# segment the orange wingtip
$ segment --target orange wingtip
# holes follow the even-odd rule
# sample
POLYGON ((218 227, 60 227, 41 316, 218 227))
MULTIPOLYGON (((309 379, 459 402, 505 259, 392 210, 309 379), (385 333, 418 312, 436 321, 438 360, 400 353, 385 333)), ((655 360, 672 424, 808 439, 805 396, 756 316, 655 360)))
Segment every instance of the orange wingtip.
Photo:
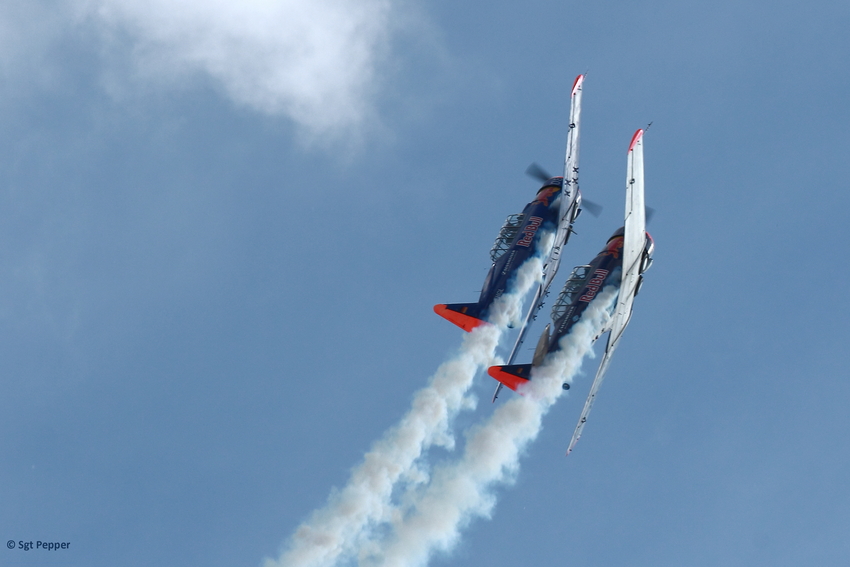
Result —
POLYGON ((643 129, 638 129, 633 136, 627 153, 631 152, 637 142, 641 137, 643 135, 644 131, 643 129))
POLYGON ((527 384, 529 380, 512 373, 502 370, 505 368, 511 368, 504 366, 492 366, 488 368, 488 374, 492 377, 512 390, 517 391, 517 389, 520 385, 527 384))
POLYGON ((470 332, 475 328, 485 323, 485 321, 477 318, 448 308, 448 304, 439 304, 434 306, 434 312, 466 331, 470 332))

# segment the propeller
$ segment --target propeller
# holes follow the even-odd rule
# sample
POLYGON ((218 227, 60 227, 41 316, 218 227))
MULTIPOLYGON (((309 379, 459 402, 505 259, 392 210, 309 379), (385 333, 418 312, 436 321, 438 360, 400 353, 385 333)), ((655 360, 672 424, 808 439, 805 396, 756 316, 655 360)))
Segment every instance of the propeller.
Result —
POLYGON ((654 216, 656 211, 654 208, 648 207, 645 206, 645 220, 647 225, 649 224, 654 216))
MULTIPOLYGON (((544 183, 552 177, 544 168, 535 162, 532 162, 525 171, 526 174, 544 183)), ((582 208, 586 210, 595 217, 599 217, 603 209, 601 205, 592 201, 582 198, 582 208)))
POLYGON ((603 209, 603 207, 597 203, 586 199, 582 197, 582 208, 588 211, 592 215, 597 218, 599 217, 603 209))
POLYGON ((541 181, 541 182, 545 182, 552 177, 551 175, 538 164, 534 162, 529 165, 525 171, 526 174, 541 181))

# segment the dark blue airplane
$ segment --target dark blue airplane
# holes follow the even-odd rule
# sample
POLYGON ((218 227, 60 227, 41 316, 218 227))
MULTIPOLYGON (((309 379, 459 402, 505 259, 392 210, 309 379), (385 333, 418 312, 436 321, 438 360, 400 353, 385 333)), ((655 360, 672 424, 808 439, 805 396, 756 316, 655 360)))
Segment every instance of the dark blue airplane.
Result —
MULTIPOLYGON (((518 270, 526 260, 539 255, 543 260, 542 279, 525 319, 511 357, 511 361, 523 339, 529 323, 539 309, 560 264, 560 254, 572 231, 573 223, 581 211, 582 201, 578 185, 578 171, 581 95, 584 75, 579 75, 574 82, 571 94, 570 129, 568 134, 564 172, 563 177, 550 177, 534 164, 529 168, 528 173, 542 179, 543 183, 534 200, 526 206, 522 213, 508 217, 491 251, 492 266, 486 278, 478 301, 474 303, 440 304, 434 307, 435 312, 465 330, 470 331, 487 321, 494 302, 503 295, 510 292, 518 270), (540 249, 544 242, 549 244, 546 250, 540 249), (544 238, 548 234, 554 233, 554 238, 544 238)), ((593 211, 594 204, 588 203, 588 210, 593 211)))
POLYGON ((540 251, 541 242, 545 235, 556 232, 558 225, 562 184, 561 176, 548 179, 538 192, 536 198, 524 208, 522 213, 509 216, 501 230, 491 252, 492 265, 487 275, 478 301, 474 303, 440 304, 434 307, 435 312, 465 330, 470 331, 487 320, 490 308, 497 299, 511 290, 513 279, 521 265, 531 257, 542 253, 548 256, 550 251, 540 251))

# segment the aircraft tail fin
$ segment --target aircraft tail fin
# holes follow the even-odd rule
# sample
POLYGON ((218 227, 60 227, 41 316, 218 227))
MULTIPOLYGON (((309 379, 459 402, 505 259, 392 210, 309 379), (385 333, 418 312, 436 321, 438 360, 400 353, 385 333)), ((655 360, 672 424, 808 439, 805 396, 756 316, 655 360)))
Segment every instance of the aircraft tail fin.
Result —
POLYGON ((434 312, 468 332, 485 323, 481 316, 481 310, 478 303, 460 303, 456 304, 439 304, 434 306, 434 312))
POLYGON ((519 365, 492 366, 488 368, 488 374, 492 377, 512 390, 516 391, 519 386, 527 383, 530 379, 532 364, 522 364, 519 365))

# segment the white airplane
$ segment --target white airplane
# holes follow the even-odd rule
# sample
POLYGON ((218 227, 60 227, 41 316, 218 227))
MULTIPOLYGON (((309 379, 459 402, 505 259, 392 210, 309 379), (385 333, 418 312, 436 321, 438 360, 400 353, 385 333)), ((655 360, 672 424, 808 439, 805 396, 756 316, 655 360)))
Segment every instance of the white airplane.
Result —
POLYGON ((573 450, 581 435, 606 372, 612 356, 632 315, 634 298, 640 290, 643 280, 642 274, 651 266, 654 242, 646 231, 646 211, 644 195, 643 129, 639 129, 634 135, 628 148, 626 187, 626 198, 622 274, 618 297, 609 328, 605 330, 610 332, 605 351, 580 417, 567 451, 567 456, 573 450))

